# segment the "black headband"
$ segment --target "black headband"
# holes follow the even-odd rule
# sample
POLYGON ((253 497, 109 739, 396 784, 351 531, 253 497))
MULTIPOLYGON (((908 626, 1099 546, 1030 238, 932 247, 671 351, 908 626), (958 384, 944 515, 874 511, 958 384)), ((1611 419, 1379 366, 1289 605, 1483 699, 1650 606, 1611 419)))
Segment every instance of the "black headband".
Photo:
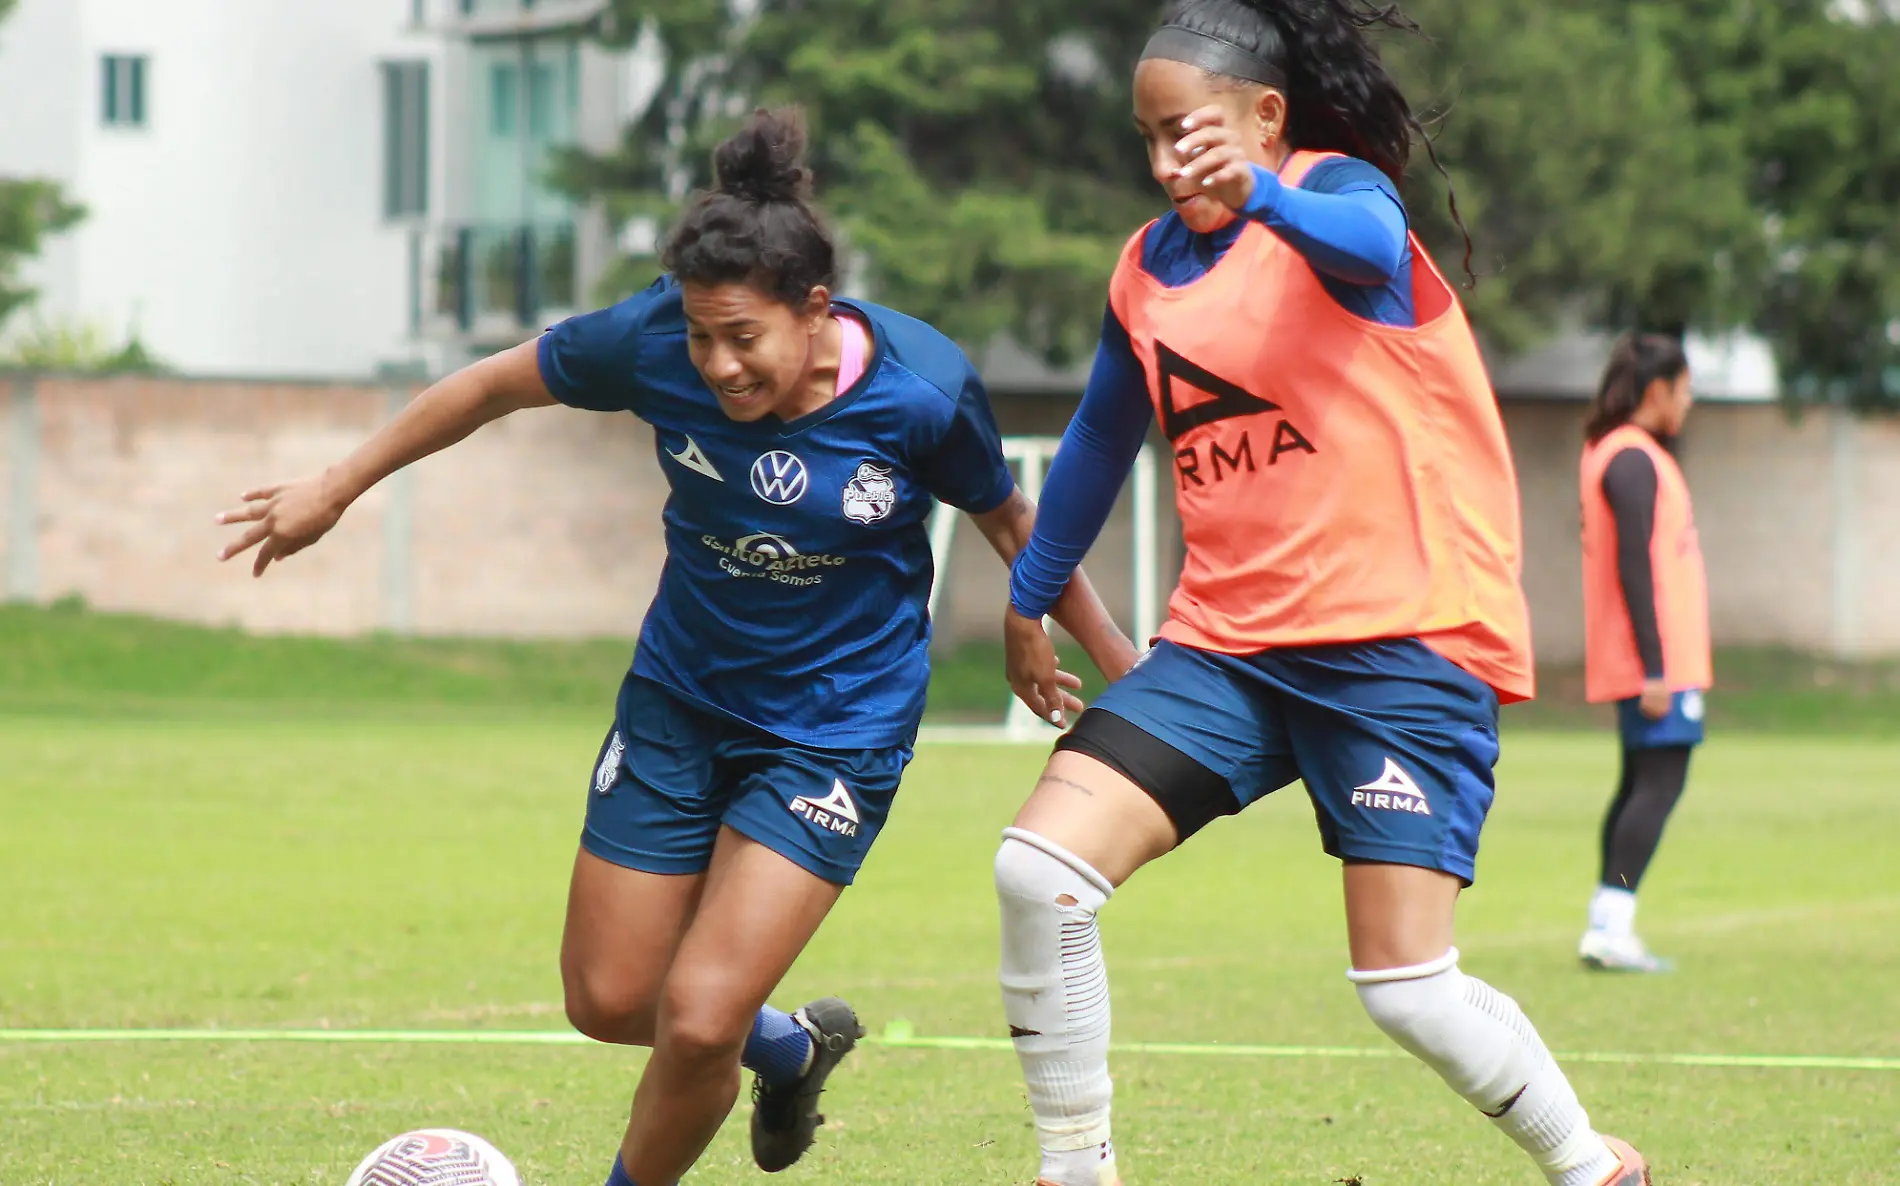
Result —
POLYGON ((1285 88, 1286 78, 1283 70, 1260 56, 1224 39, 1178 26, 1164 26, 1153 34, 1142 53, 1141 60, 1160 58, 1180 62, 1217 74, 1246 80, 1277 88, 1285 88))

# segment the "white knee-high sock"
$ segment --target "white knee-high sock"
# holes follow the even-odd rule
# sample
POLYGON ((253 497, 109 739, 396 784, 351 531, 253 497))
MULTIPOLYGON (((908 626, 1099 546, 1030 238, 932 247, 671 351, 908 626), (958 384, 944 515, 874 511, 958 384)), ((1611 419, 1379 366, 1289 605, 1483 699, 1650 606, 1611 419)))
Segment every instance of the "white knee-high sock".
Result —
POLYGON ((1373 1021, 1396 1042, 1438 1072, 1458 1094, 1480 1110, 1531 1156, 1553 1186, 1600 1186, 1619 1168, 1619 1160, 1593 1128, 1575 1093, 1527 1017, 1510 997, 1458 970, 1456 948, 1438 960, 1415 967, 1347 973, 1373 1021))
POLYGON ((1042 1152, 1041 1179, 1056 1186, 1104 1186, 1117 1180, 1109 1127, 1112 1091, 1107 1062, 1110 1022, 1109 992, 1095 916, 1114 891, 1106 879, 1074 854, 1032 832, 1007 828, 996 859, 996 879, 1002 923, 1001 986, 1012 1039, 1020 1060, 1042 1152))

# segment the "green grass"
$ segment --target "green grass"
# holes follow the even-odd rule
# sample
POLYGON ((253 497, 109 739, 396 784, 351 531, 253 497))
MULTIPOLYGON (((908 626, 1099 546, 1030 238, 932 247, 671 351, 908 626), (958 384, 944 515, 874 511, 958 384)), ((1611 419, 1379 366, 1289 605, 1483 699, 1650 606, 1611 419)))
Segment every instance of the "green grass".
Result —
MULTIPOLYGON (((609 648, 180 637, 172 658, 145 652, 166 627, 118 620, 123 638, 96 646, 97 663, 20 678, 8 637, 0 765, 0 1027, 559 1028, 556 954, 565 887, 601 716, 597 684, 618 674, 609 648), (269 660, 314 674, 295 699, 273 698, 269 660), (30 712, 40 683, 66 710, 30 712), (165 672, 196 673, 194 699, 165 672), (122 712, 129 686, 153 711, 122 712)), ((1592 872, 1593 830, 1615 760, 1606 737, 1516 730, 1507 741, 1500 797, 1461 922, 1465 967, 1516 994, 1558 1050, 1900 1056, 1899 741, 1722 735, 1698 757, 1691 790, 1645 893, 1645 932, 1684 969, 1666 979, 1596 979, 1576 969, 1572 950, 1592 872)), ((0 1184, 335 1184, 380 1139, 416 1125, 463 1126, 496 1140, 532 1182, 590 1186, 605 1177, 641 1056, 599 1047, 0 1043, 0 1184)), ((1104 916, 1121 1040, 1368 1046, 1381 1043, 1347 987, 1336 868, 1320 854, 1305 798, 1292 792, 1214 828, 1128 885, 1104 916)), ((1130 1183, 1511 1184, 1535 1181, 1514 1149, 1422 1069, 1403 1061, 1118 1056, 1118 1141, 1130 1183)), ((924 1034, 996 1036, 1003 1028, 993 981, 996 935, 988 868, 997 832, 1035 775, 1038 750, 924 746, 872 861, 778 995, 782 1005, 834 990, 852 998, 874 1029, 901 1018, 924 1034)), ((1900 1071, 1778 1071, 1580 1064, 1573 1076, 1601 1126, 1642 1142, 1665 1186, 1867 1186, 1894 1181, 1900 1158, 1900 1071)), ((833 1123, 787 1183, 997 1183, 1026 1181, 1034 1142, 1009 1054, 872 1048, 855 1055, 826 1101, 833 1123)), ((689 1182, 750 1182, 740 1114, 689 1182)))

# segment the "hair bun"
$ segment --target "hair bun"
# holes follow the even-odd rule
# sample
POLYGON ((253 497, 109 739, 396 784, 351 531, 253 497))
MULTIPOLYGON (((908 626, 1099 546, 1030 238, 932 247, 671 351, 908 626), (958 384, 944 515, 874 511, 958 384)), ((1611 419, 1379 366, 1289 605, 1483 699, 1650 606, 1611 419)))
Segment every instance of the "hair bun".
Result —
POLYGON ((806 133, 802 117, 796 109, 769 110, 762 108, 755 111, 743 128, 721 144, 713 154, 717 191, 757 204, 802 202, 810 195, 811 174, 804 161, 806 133))

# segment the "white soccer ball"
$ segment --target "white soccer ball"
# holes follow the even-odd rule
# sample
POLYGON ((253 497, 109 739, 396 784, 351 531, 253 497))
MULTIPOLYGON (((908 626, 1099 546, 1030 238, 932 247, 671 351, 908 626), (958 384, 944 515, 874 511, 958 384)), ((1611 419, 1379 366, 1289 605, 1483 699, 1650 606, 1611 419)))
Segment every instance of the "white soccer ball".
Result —
POLYGON ((518 1172, 508 1159, 485 1140, 469 1133, 448 1129, 427 1129, 408 1132, 390 1139, 364 1159, 351 1176, 346 1186, 520 1186, 518 1172))

